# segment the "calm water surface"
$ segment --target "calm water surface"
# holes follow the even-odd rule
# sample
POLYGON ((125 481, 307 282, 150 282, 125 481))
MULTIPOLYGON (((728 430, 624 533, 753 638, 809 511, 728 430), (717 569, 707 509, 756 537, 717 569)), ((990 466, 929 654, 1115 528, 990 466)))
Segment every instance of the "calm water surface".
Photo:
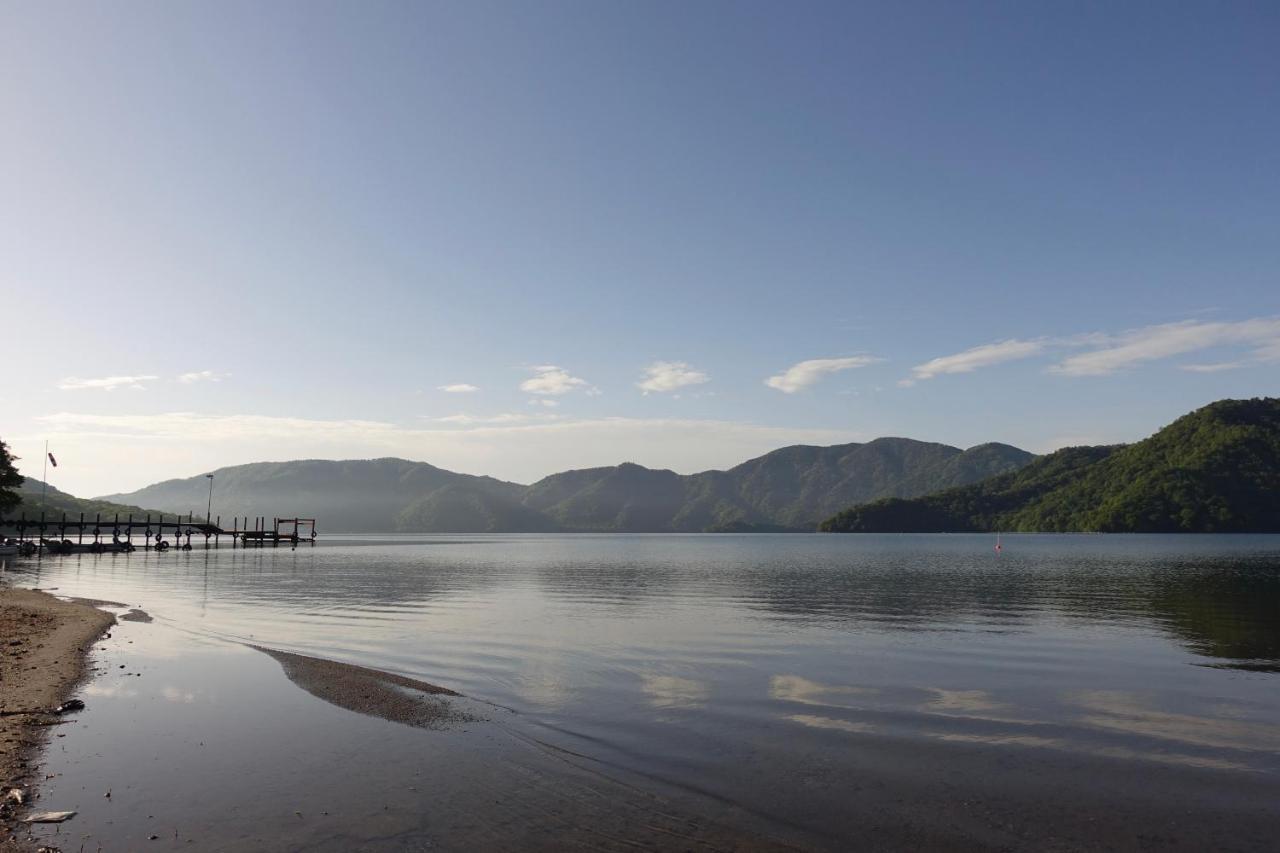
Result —
MULTIPOLYGON (((1247 849, 1276 826, 1273 805, 1280 768, 1280 536, 1007 536, 1000 555, 986 536, 616 536, 340 537, 313 548, 66 557, 10 566, 23 584, 144 606, 162 627, 208 650, 248 642, 409 674, 507 709, 539 737, 609 768, 750 814, 802 844, 836 847, 869 823, 850 803, 865 795, 886 823, 915 796, 971 801, 1005 831, 997 804, 1072 789, 1081 809, 1158 809, 1153 790, 1176 812, 1179 798, 1209 799, 1232 840, 1247 849)), ((75 756, 103 746, 84 737, 59 747, 75 756)), ((1038 828, 1009 819, 1007 831, 1025 842, 1038 828)))

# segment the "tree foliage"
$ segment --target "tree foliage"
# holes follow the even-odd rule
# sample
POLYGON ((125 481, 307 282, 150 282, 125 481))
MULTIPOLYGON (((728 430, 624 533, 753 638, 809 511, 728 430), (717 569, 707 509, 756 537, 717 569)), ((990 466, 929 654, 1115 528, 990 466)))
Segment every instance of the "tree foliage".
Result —
POLYGON ((852 507, 824 521, 821 530, 854 532, 995 531, 1208 532, 1280 532, 1280 399, 1221 400, 1187 415, 1145 440, 1128 446, 1067 448, 1045 456, 1020 470, 979 483, 911 500, 884 500, 852 507))
POLYGON ((11 520, 22 515, 29 519, 38 519, 42 513, 47 520, 56 520, 65 516, 69 519, 77 519, 82 513, 88 518, 100 515, 104 518, 111 518, 118 515, 122 518, 132 514, 137 518, 146 516, 149 512, 153 515, 160 515, 159 511, 102 500, 78 498, 51 486, 46 486, 40 479, 24 478, 17 492, 21 502, 5 515, 11 520))
POLYGON ((18 490, 22 484, 24 478, 17 470, 14 464, 16 458, 12 456, 6 444, 0 439, 0 516, 6 513, 21 502, 18 490))

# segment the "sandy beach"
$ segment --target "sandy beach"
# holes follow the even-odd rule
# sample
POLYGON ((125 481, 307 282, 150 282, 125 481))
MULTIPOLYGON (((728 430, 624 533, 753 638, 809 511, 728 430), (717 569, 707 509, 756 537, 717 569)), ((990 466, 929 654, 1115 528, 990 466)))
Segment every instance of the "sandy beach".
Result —
POLYGON ((7 792, 17 789, 28 806, 39 794, 34 789, 37 752, 61 718, 49 712, 68 699, 85 673, 87 652, 91 644, 114 624, 115 616, 84 603, 62 601, 45 592, 0 587, 0 789, 7 799, 0 808, 0 827, 4 828, 0 851, 20 851, 35 848, 24 841, 25 827, 16 820, 21 806, 7 792))

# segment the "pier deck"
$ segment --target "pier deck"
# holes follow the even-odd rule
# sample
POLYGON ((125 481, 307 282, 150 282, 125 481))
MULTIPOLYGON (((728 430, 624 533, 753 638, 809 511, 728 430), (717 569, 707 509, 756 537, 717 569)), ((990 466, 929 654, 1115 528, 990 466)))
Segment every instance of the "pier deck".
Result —
POLYGON ((36 518, 29 518, 24 514, 16 518, 0 519, 0 535, 29 553, 34 549, 62 553, 87 552, 126 552, 136 550, 135 537, 140 538, 143 549, 164 551, 172 547, 182 550, 191 550, 193 537, 203 537, 205 547, 218 547, 223 537, 228 537, 232 547, 314 544, 317 538, 316 519, 310 518, 234 517, 231 528, 223 527, 221 517, 196 521, 193 516, 147 515, 143 517, 96 514, 90 517, 83 513, 76 517, 63 514, 58 518, 49 518, 42 514, 36 518))

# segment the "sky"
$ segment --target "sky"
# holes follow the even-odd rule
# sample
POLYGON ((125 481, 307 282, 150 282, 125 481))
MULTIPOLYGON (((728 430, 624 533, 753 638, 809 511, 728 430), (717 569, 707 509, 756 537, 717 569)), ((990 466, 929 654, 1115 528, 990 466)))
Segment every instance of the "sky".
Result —
POLYGON ((963 446, 998 440, 1041 453, 1064 445, 1134 441, 1215 398, 1280 395, 1280 7, 1270 3, 436 2, 0 3, 0 304, 7 352, 0 432, 26 474, 39 477, 45 440, 59 461, 49 481, 74 495, 100 495, 261 459, 402 457, 527 483, 554 471, 628 461, 685 472, 726 467, 789 443, 831 444, 893 434, 963 446))

